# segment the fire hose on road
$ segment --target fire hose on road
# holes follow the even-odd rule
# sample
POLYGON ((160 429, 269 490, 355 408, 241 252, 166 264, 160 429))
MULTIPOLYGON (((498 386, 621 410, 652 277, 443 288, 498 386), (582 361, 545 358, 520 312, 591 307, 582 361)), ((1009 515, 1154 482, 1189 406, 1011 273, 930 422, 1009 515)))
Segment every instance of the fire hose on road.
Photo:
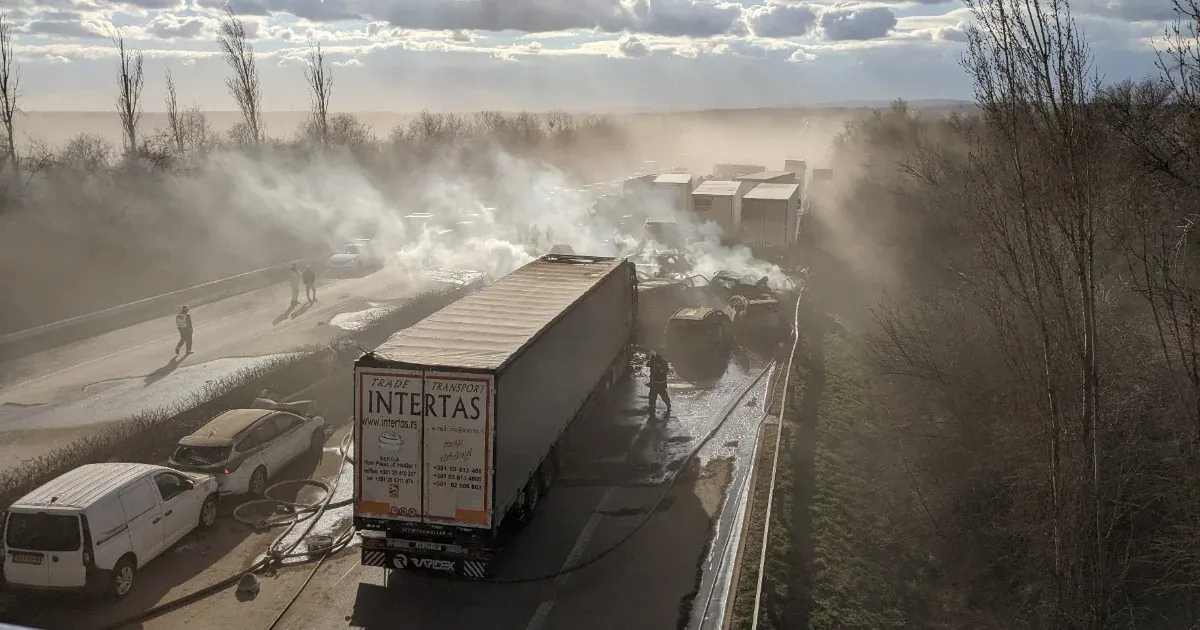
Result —
MULTIPOLYGON (((203 589, 157 606, 108 627, 113 630, 146 621, 190 605, 236 585, 246 574, 260 574, 289 560, 299 560, 294 565, 317 562, 309 575, 269 627, 274 629, 303 592, 326 558, 347 548, 355 536, 353 526, 348 526, 328 543, 299 552, 295 551, 311 532, 318 520, 329 510, 351 505, 352 499, 333 502, 340 480, 340 475, 332 484, 312 479, 283 481, 269 486, 262 499, 246 502, 234 510, 233 518, 239 522, 258 529, 280 527, 285 528, 274 540, 262 559, 246 570, 203 589), (321 500, 310 503, 294 502, 271 496, 277 489, 296 486, 316 487, 326 493, 321 500), (256 519, 243 515, 247 510, 265 506, 276 508, 271 515, 256 519), (292 542, 286 542, 302 523, 308 523, 292 542)), ((585 559, 553 572, 529 576, 484 578, 471 581, 496 584, 516 584, 546 581, 579 571, 614 553, 641 531, 671 494, 680 480, 680 474, 716 436, 745 398, 778 363, 773 360, 743 387, 718 414, 717 420, 664 483, 663 489, 633 527, 617 541, 601 551, 585 559)), ((353 437, 352 432, 343 439, 339 452, 342 467, 350 463, 350 449, 353 437)))

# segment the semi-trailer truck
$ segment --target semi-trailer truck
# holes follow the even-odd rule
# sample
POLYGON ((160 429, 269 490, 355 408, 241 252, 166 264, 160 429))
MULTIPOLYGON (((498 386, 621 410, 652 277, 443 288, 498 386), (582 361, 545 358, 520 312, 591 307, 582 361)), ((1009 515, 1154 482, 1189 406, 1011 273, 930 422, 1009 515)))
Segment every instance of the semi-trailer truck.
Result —
POLYGON ((402 331, 356 361, 354 382, 355 434, 354 524, 363 537, 362 564, 393 569, 426 569, 469 578, 486 578, 498 543, 534 516, 539 501, 549 490, 558 469, 558 445, 570 425, 584 413, 594 399, 627 372, 634 339, 637 294, 634 264, 623 259, 551 254, 534 261, 402 331))

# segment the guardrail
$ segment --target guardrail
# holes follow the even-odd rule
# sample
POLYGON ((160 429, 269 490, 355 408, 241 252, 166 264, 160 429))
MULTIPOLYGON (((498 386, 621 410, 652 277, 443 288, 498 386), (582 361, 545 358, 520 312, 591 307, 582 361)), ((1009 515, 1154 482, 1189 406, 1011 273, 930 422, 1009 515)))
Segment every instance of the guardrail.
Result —
POLYGON ((321 266, 331 253, 326 251, 320 255, 299 259, 152 297, 0 336, 0 360, 12 359, 142 322, 147 320, 172 314, 182 304, 201 305, 281 282, 286 278, 283 274, 291 264, 321 266))

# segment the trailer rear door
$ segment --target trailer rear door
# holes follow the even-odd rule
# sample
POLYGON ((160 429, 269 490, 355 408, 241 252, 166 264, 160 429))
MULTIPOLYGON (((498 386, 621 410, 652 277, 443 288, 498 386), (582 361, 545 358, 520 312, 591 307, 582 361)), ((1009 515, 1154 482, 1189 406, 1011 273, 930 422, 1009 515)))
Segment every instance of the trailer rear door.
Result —
POLYGON ((356 494, 357 508, 362 516, 409 522, 426 522, 477 528, 492 528, 491 510, 493 445, 494 383, 493 375, 391 368, 356 368, 356 455, 358 462, 356 494))
POLYGON ((492 418, 494 376, 485 374, 435 372, 429 371, 424 373, 424 395, 425 399, 424 438, 425 473, 424 516, 428 521, 466 527, 491 528, 491 524, 492 418))

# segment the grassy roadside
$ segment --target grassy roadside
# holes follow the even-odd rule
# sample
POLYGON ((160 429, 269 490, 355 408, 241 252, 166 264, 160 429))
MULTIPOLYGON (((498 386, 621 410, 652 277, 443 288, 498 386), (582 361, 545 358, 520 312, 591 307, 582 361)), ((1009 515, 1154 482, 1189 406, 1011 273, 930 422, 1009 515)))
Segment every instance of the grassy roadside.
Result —
MULTIPOLYGON (((862 368, 862 339, 823 314, 811 311, 802 327, 801 342, 792 371, 788 405, 785 411, 758 628, 764 629, 897 627, 906 623, 899 595, 903 578, 897 574, 890 528, 875 507, 886 501, 887 483, 880 483, 886 467, 886 448, 874 430, 871 396, 862 368)), ((772 431, 765 431, 756 470, 756 479, 739 576, 732 605, 731 628, 747 630, 752 626, 754 599, 774 444, 772 431)))

